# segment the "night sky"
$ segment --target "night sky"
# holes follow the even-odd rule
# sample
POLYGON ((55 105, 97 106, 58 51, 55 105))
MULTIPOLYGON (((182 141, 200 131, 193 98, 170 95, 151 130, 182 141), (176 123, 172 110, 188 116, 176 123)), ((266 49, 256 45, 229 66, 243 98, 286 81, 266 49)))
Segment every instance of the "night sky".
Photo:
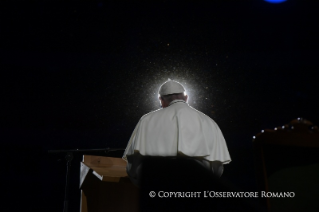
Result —
MULTIPOLYGON (((289 0, 280 4, 271 4, 261 0, 239 1, 164 1, 135 1, 130 3, 123 1, 94 1, 66 3, 56 3, 47 1, 31 2, 22 1, 11 4, 1 3, 0 49, 2 97, 1 126, 1 156, 4 163, 3 182, 10 181, 3 189, 8 193, 8 198, 14 198, 6 207, 15 209, 23 205, 31 210, 50 211, 61 211, 63 206, 65 164, 63 156, 48 155, 47 151, 51 149, 100 148, 125 148, 131 134, 141 116, 160 107, 157 97, 159 86, 169 78, 181 82, 185 87, 189 96, 189 104, 214 119, 223 132, 233 161, 225 167, 224 179, 247 192, 256 190, 253 162, 252 137, 263 129, 272 128, 286 124, 300 116, 319 125, 318 94, 318 24, 319 16, 314 3, 303 1, 289 0)), ((72 210, 78 211, 79 199, 78 180, 81 155, 77 155, 72 163, 72 210)), ((123 152, 111 156, 120 157, 123 152)))

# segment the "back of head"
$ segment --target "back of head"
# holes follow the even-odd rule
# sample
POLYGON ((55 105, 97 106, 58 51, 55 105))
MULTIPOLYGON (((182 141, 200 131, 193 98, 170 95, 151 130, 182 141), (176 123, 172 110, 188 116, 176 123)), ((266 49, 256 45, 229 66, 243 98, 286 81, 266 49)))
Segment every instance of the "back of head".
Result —
POLYGON ((161 98, 165 101, 170 102, 174 100, 180 99, 185 101, 185 94, 183 93, 174 93, 176 94, 172 94, 161 96, 161 98))
POLYGON ((186 101, 185 89, 183 86, 183 85, 176 81, 168 79, 165 83, 161 85, 159 91, 159 95, 161 99, 167 102, 170 102, 174 100, 179 99, 186 101))

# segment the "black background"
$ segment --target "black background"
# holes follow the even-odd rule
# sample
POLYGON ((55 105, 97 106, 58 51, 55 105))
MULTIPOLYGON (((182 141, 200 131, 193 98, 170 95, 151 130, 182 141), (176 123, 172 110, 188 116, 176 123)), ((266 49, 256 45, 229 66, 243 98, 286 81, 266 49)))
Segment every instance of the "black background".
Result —
MULTIPOLYGON (((98 148, 124 148, 135 126, 142 115, 158 108, 157 92, 160 85, 169 78, 179 81, 186 86, 190 105, 208 115, 216 121, 223 132, 233 161, 225 167, 224 179, 245 191, 257 191, 254 173, 252 147, 252 137, 263 129, 281 126, 301 116, 315 124, 319 124, 318 103, 318 80, 316 72, 318 68, 318 13, 314 2, 290 0, 280 4, 271 4, 261 0, 241 1, 141 1, 127 2, 109 1, 65 2, 41 1, 35 2, 21 1, 10 4, 1 2, 1 44, 0 48, 1 74, 1 146, 3 190, 7 195, 8 200, 3 211, 13 211, 22 208, 44 211, 62 211, 65 177, 65 162, 63 156, 48 155, 47 151, 51 149, 98 148)), ((78 178, 81 155, 77 155, 72 164, 71 181, 71 211, 78 211, 79 202, 78 178)), ((110 154, 119 158, 122 152, 110 154)))

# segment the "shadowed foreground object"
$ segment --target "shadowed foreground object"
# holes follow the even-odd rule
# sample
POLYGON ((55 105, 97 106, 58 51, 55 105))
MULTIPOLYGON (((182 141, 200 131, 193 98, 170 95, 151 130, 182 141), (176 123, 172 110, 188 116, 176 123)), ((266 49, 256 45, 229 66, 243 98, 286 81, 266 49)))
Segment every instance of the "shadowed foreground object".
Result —
POLYGON ((130 211, 135 212, 139 211, 138 200, 138 188, 131 183, 126 173, 126 162, 119 158, 84 155, 81 165, 80 179, 81 199, 80 212, 89 212, 110 211, 115 212, 130 211))
POLYGON ((261 209, 250 202, 249 198, 212 198, 204 195, 204 191, 225 192, 234 191, 233 189, 220 179, 216 177, 210 172, 191 159, 159 157, 146 157, 142 165, 142 179, 140 201, 140 207, 142 212, 155 211, 196 211, 200 210, 205 211, 209 210, 214 211, 238 211, 239 207, 243 211, 261 211, 261 209), (164 197, 162 196, 164 192, 192 192, 192 197, 183 196, 185 197, 164 197), (150 196, 155 194, 155 197, 150 196), (197 193, 195 197, 195 192, 197 193))
POLYGON ((234 191, 231 187, 193 160, 188 158, 149 157, 144 157, 142 165, 142 185, 140 189, 133 185, 127 176, 125 167, 127 163, 123 160, 118 158, 84 155, 81 165, 80 179, 81 197, 81 201, 80 212, 87 212, 110 211, 114 212, 129 211, 193 211, 201 209, 206 210, 210 208, 215 211, 238 211, 238 207, 243 211, 262 211, 260 208, 252 203, 249 198, 237 198, 209 197, 209 194, 204 194, 206 191, 211 192, 223 192, 234 191), (161 198, 161 192, 188 192, 188 194, 183 195, 179 198, 161 198))
POLYGON ((262 198, 262 204, 267 206, 268 211, 319 211, 319 203, 318 205, 319 192, 319 131, 317 126, 315 126, 309 121, 299 118, 283 126, 277 127, 273 130, 263 130, 262 133, 257 134, 254 141, 255 161, 257 176, 259 183, 259 190, 269 192, 269 198, 262 198), (279 194, 285 192, 294 192, 295 197, 291 198, 272 198, 271 196, 274 192, 279 194))

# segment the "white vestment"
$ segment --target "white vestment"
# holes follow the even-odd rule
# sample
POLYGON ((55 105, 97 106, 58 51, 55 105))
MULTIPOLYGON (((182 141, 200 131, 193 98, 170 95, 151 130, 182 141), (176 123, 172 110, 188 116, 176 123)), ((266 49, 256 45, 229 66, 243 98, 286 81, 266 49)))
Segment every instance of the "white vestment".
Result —
POLYGON ((174 156, 183 155, 191 157, 201 158, 207 161, 219 161, 224 164, 228 164, 231 160, 226 143, 221 131, 216 123, 211 118, 191 107, 184 100, 173 100, 168 107, 151 112, 143 116, 135 128, 129 141, 123 156, 123 159, 127 161, 127 156, 137 153, 141 154, 143 156, 174 156))

